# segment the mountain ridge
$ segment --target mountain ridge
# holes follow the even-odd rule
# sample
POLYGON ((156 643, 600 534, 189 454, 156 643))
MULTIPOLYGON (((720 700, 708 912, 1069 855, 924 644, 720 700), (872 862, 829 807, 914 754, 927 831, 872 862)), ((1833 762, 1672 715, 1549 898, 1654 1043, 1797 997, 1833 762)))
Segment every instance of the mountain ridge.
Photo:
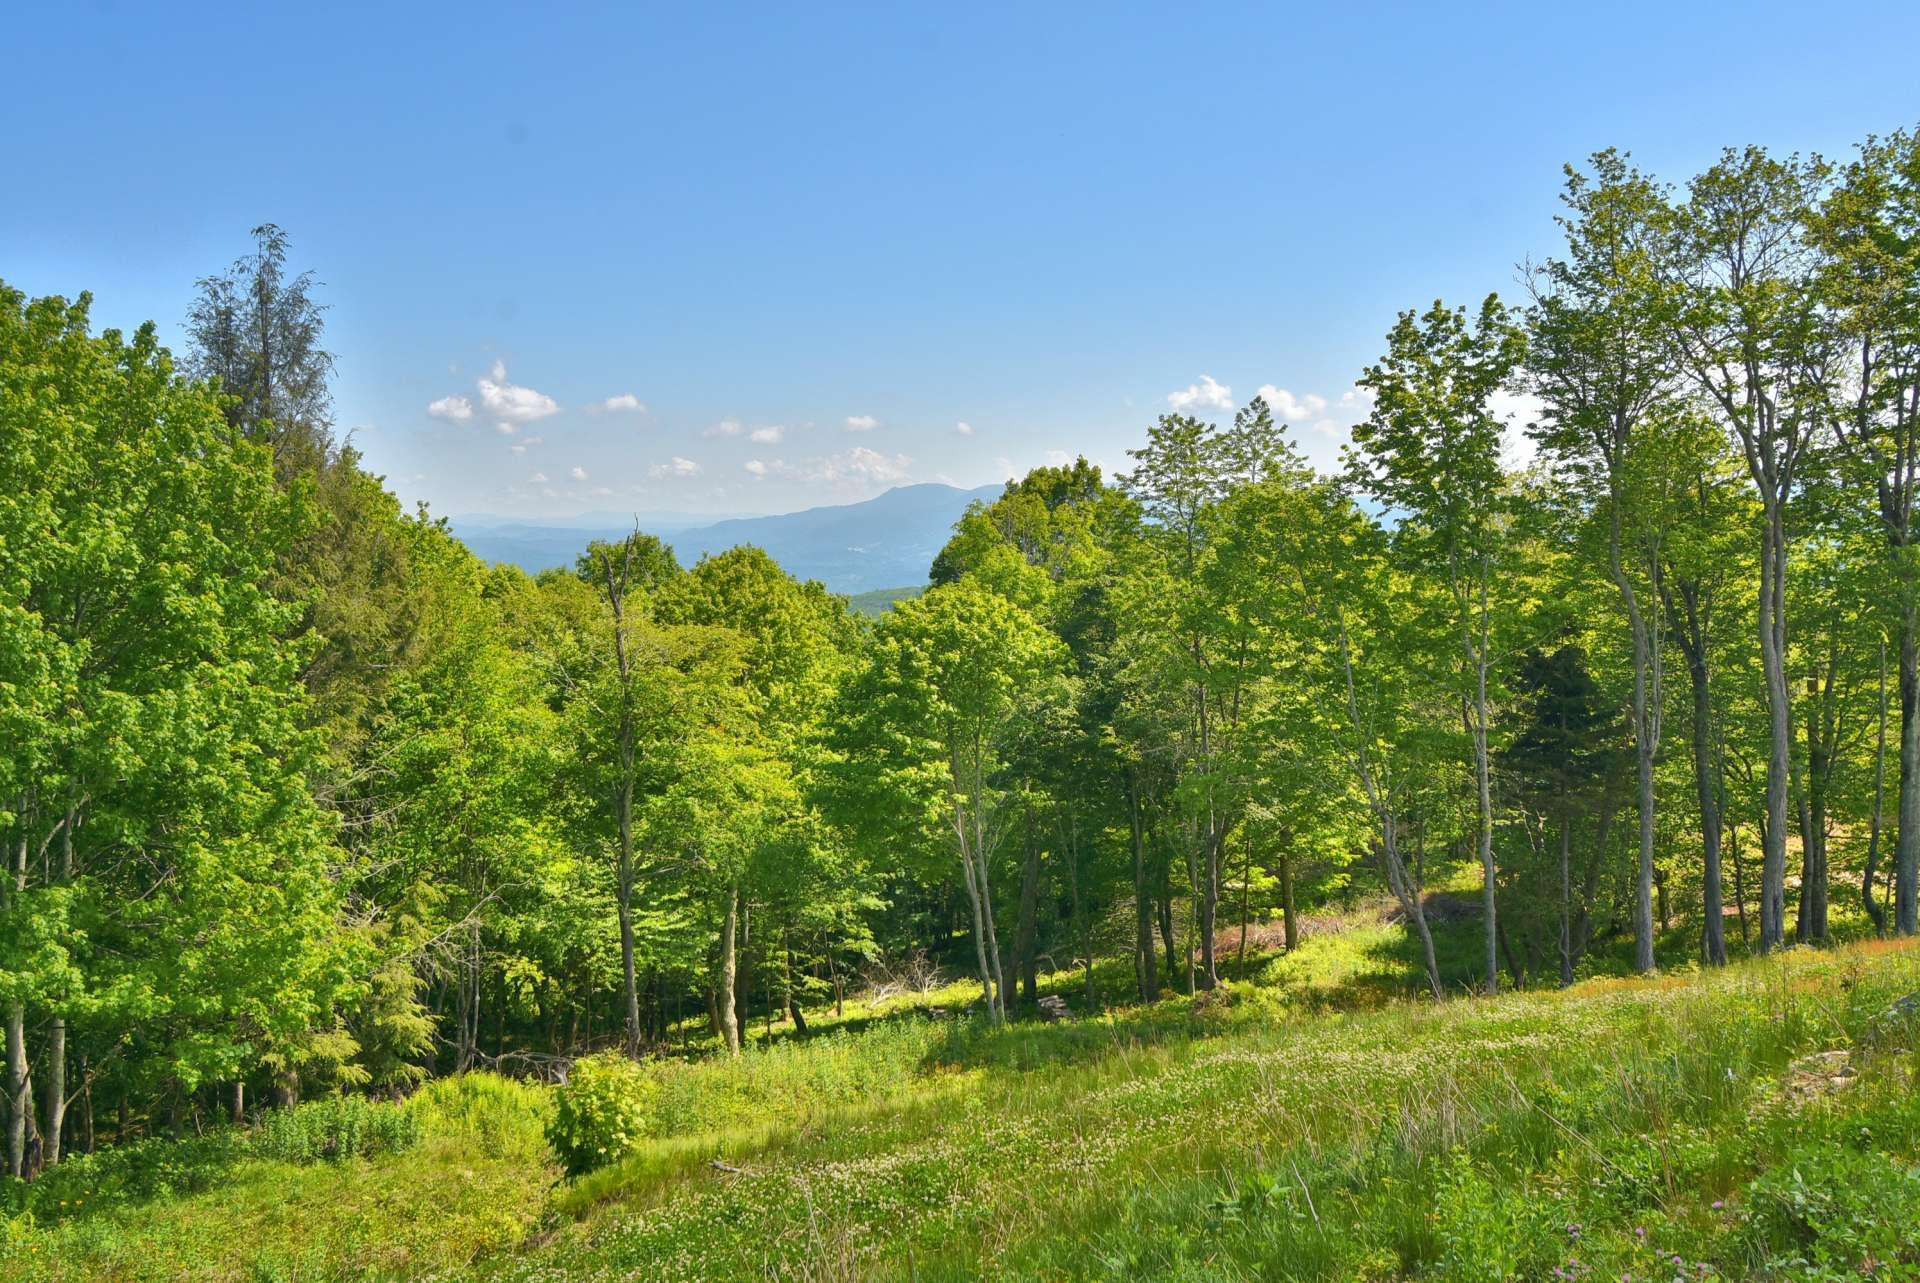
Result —
POLYGON ((965 489, 932 481, 895 487, 858 503, 820 505, 783 514, 725 517, 685 526, 685 514, 640 513, 620 522, 613 513, 592 513, 570 518, 512 519, 473 513, 448 519, 454 533, 478 556, 488 561, 512 563, 532 573, 570 565, 592 540, 625 538, 636 527, 669 545, 684 565, 744 543, 760 547, 795 578, 820 580, 830 591, 849 595, 924 583, 933 560, 970 502, 991 500, 1003 491, 1000 484, 965 489))

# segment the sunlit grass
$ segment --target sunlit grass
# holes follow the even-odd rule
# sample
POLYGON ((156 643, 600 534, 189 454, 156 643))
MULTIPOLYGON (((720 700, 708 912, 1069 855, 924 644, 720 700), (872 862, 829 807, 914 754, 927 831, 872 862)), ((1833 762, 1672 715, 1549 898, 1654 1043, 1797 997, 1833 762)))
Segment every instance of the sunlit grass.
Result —
MULTIPOLYGON (((1590 976, 1574 987, 1436 1004, 1409 995, 1405 933, 1361 907, 1285 955, 1259 954, 1220 996, 1179 995, 1054 1026, 1026 1020, 998 1030, 960 1014, 964 984, 801 1039, 775 1039, 738 1059, 663 1065, 659 1134, 621 1164, 562 1182, 538 1141, 544 1093, 483 1077, 436 1085, 412 1105, 423 1135, 415 1149, 375 1159, 294 1166, 241 1158, 199 1192, 120 1207, 36 1229, 15 1222, 0 1273, 25 1279, 975 1279, 1673 1278, 1676 1255, 1690 1278, 1895 1278, 1920 1270, 1920 1117, 1910 1025, 1889 1032, 1882 1017, 1896 998, 1920 989, 1920 950, 1875 942, 1702 972, 1590 976), (1796 1105, 1779 1086, 1796 1055, 1848 1048, 1858 1071, 1845 1091, 1796 1105)), ((1466 922, 1447 952, 1468 966, 1477 924, 1466 922)), ((1045 978, 1077 993, 1079 972, 1045 978)))

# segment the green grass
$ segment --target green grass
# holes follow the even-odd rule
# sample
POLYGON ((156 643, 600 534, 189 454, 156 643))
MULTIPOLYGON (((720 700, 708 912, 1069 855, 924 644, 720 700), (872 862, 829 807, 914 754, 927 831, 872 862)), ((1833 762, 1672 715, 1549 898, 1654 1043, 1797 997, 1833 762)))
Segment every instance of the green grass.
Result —
MULTIPOLYGON (((1920 1279, 1920 1106, 1913 1025, 1883 1019, 1894 999, 1920 990, 1920 949, 1867 944, 1644 980, 1601 976, 1570 989, 1436 1003, 1405 999, 1404 935, 1363 913, 1285 956, 1250 958, 1247 977, 1209 999, 1176 997, 1054 1027, 1023 1021, 1003 1030, 906 1011, 879 1012, 805 1041, 776 1039, 740 1059, 663 1067, 659 1137, 615 1167, 560 1182, 539 1145, 540 1093, 480 1076, 438 1085, 410 1105, 421 1139, 405 1152, 296 1166, 229 1154, 211 1184, 14 1229, 0 1253, 0 1276, 28 1279, 432 1278, 465 1283, 576 1279, 1675 1279, 1920 1279), (1803 1101, 1781 1087, 1795 1057, 1836 1047, 1852 1052, 1853 1086, 1803 1101)), ((1076 993, 1082 977, 1061 974, 1048 981, 1076 993)))

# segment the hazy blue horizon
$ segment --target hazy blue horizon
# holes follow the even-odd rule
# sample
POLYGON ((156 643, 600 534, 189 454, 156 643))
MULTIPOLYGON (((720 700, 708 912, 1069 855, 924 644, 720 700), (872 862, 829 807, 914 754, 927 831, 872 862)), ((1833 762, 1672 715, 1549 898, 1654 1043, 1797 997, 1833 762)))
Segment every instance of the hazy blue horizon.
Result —
POLYGON ((1075 453, 1116 471, 1155 415, 1176 406, 1218 417, 1270 386, 1310 458, 1328 465, 1362 406, 1349 393, 1400 308, 1512 291, 1517 262, 1552 250, 1561 165, 1613 145, 1675 182, 1743 143, 1835 154, 1920 116, 1905 59, 1920 33, 1920 8, 1877 4, 1838 24, 1805 24, 1785 5, 1614 7, 1604 15, 1532 7, 1136 10, 1087 7, 550 13, 473 5, 458 22, 403 6, 297 12, 30 6, 10 20, 13 101, 44 105, 0 146, 17 188, 0 211, 0 277, 32 294, 94 291, 96 324, 125 327, 152 317, 176 344, 194 282, 247 251, 250 226, 278 222, 328 305, 338 425, 407 502, 540 519, 627 508, 685 515, 780 512, 865 498, 907 481, 976 486, 1075 453))

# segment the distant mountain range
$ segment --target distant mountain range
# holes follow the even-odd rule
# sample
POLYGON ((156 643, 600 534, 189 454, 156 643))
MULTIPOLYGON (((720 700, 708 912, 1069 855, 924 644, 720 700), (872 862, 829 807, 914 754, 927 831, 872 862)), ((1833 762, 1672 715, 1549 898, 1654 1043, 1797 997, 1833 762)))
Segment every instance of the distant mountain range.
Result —
POLYGON ((624 538, 636 525, 670 545, 684 565, 744 543, 760 547, 797 579, 819 579, 829 590, 847 595, 924 584, 932 561, 951 534, 953 525, 973 500, 992 501, 1004 488, 997 484, 966 490, 934 482, 897 487, 869 500, 778 515, 720 519, 669 513, 596 513, 537 521, 476 514, 451 518, 454 533, 481 559, 516 564, 531 572, 572 564, 591 540, 624 538))

